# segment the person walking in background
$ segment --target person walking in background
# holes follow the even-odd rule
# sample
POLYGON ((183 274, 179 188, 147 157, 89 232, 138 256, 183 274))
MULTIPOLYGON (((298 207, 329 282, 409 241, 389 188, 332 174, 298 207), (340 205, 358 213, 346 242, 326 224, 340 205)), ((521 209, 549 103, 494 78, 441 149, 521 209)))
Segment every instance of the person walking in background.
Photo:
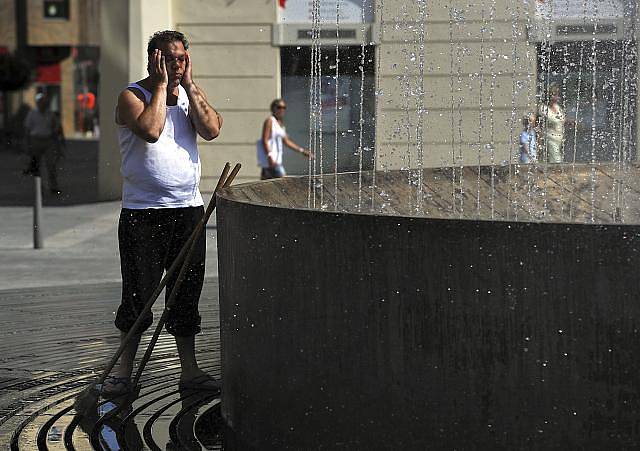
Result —
POLYGON ((522 164, 536 163, 537 159, 537 135, 536 131, 537 121, 537 117, 535 113, 527 113, 522 119, 523 127, 524 129, 520 136, 520 155, 519 162, 522 164))
POLYGON ((560 103, 561 98, 560 95, 561 89, 557 83, 552 83, 549 87, 549 99, 547 104, 539 107, 539 115, 542 120, 543 126, 544 150, 547 152, 545 158, 548 163, 561 163, 563 160, 563 152, 565 128, 565 124, 572 122, 567 120, 563 109, 560 103))
POLYGON ((261 168, 261 180, 284 177, 286 174, 283 164, 283 144, 295 151, 309 158, 313 158, 312 152, 298 145, 289 138, 286 132, 284 124, 284 118, 286 110, 286 104, 284 100, 279 98, 274 100, 270 105, 271 115, 264 122, 262 132, 262 136, 257 143, 257 155, 258 163, 261 168))
POLYGON ((30 161, 23 173, 29 175, 40 176, 41 161, 44 157, 47 170, 49 188, 50 192, 57 195, 61 194, 58 183, 57 174, 57 165, 61 157, 64 139, 60 122, 57 117, 49 108, 49 100, 43 92, 35 95, 36 108, 29 111, 24 121, 25 135, 25 144, 30 161))
POLYGON ((88 136, 93 136, 95 123, 94 118, 95 113, 96 97, 92 92, 86 91, 78 94, 76 98, 77 104, 77 128, 83 133, 88 136))
MULTIPOLYGON (((122 279, 122 299, 116 315, 115 324, 124 339, 161 279, 165 270, 171 266, 204 214, 203 201, 199 188, 201 167, 196 134, 209 142, 219 135, 223 119, 208 102, 206 94, 192 79, 192 65, 185 36, 178 31, 161 31, 152 36, 147 46, 149 76, 128 86, 119 96, 115 116, 122 159, 121 168, 123 179, 122 207, 118 229, 122 279)), ((198 305, 204 279, 206 246, 204 229, 199 237, 187 273, 176 297, 176 303, 167 316, 166 329, 175 339, 181 366, 179 388, 204 391, 219 390, 219 382, 200 369, 195 356, 195 336, 201 331, 198 305)), ((142 332, 152 324, 152 316, 150 312, 144 319, 132 342, 128 342, 117 367, 105 382, 102 393, 112 397, 130 392, 133 363, 142 332)), ((167 298, 176 283, 177 273, 168 282, 166 289, 167 298)))

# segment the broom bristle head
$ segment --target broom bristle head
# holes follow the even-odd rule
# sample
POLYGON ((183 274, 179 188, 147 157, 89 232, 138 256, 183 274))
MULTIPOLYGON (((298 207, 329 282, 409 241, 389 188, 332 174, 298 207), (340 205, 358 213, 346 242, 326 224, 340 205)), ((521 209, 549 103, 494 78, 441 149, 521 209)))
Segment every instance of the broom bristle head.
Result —
POLYGON ((93 383, 90 385, 77 395, 74 404, 74 408, 76 412, 80 415, 85 415, 89 412, 96 409, 100 393, 96 387, 93 383))

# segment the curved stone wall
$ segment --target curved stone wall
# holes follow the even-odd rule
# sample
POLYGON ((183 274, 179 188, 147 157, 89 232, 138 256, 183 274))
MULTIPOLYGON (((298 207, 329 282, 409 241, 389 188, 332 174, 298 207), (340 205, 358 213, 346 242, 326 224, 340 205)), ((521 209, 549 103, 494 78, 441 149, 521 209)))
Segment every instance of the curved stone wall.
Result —
POLYGON ((638 396, 640 308, 638 282, 640 227, 636 225, 514 222, 361 214, 292 208, 296 181, 287 179, 233 187, 218 197, 218 230, 224 417, 244 447, 259 449, 322 449, 342 446, 346 449, 489 449, 636 446, 639 440, 640 402, 638 396))

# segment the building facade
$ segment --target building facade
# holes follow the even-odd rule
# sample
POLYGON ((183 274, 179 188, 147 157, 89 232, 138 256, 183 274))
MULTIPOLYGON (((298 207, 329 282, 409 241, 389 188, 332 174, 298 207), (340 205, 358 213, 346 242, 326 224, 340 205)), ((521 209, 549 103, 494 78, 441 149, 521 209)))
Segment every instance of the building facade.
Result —
MULTIPOLYGON (((101 197, 118 198, 120 188, 119 155, 112 115, 117 95, 129 82, 146 76, 146 41, 155 30, 173 28, 184 32, 190 40, 195 80, 207 91, 211 102, 226 118, 221 136, 213 142, 200 142, 203 165, 202 189, 211 190, 225 161, 243 163, 240 180, 255 180, 258 176, 255 145, 272 99, 283 96, 288 103, 287 130, 297 143, 323 153, 321 162, 317 157, 311 169, 314 173, 366 169, 390 169, 514 162, 523 113, 537 110, 557 72, 549 62, 561 47, 562 52, 575 53, 575 48, 561 44, 568 41, 582 41, 590 56, 594 35, 606 53, 607 43, 613 42, 619 56, 635 59, 635 6, 623 5, 624 17, 614 17, 596 0, 586 2, 594 18, 557 14, 574 0, 557 0, 555 16, 548 18, 550 1, 485 0, 481 2, 383 0, 321 0, 318 12, 313 12, 314 0, 113 0, 101 3, 101 50, 99 103, 103 116, 99 171, 101 197), (316 106, 322 105, 321 129, 310 137, 310 114, 316 106), (313 73, 320 80, 321 92, 316 96, 308 83, 313 73), (539 34, 548 23, 554 23, 553 32, 539 34), (314 22, 321 24, 322 31, 314 38, 314 22), (596 28, 570 28, 588 22, 596 28)), ((625 77, 630 80, 625 117, 635 119, 635 61, 627 61, 625 77)), ((308 173, 308 162, 294 153, 285 155, 288 173, 308 173)), ((627 143, 635 142, 635 122, 631 122, 627 143)), ((564 88, 572 86, 567 75, 564 88)), ((616 0, 605 0, 616 8, 616 0)))
POLYGON ((0 23, 0 52, 18 52, 30 61, 35 70, 31 84, 26 90, 10 94, 2 102, 4 115, 13 116, 24 106, 33 107, 35 92, 44 92, 50 97, 52 110, 60 116, 66 136, 83 135, 97 135, 97 105, 96 98, 99 79, 98 68, 100 37, 99 0, 0 0, 0 23))

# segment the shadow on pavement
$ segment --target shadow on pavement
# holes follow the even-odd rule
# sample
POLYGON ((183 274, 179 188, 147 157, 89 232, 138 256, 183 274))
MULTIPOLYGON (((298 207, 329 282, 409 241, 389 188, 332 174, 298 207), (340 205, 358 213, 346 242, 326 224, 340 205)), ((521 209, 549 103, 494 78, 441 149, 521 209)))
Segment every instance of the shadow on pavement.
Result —
MULTIPOLYGON (((64 158, 59 162, 58 179, 62 195, 50 194, 46 169, 43 168, 42 180, 43 190, 43 205, 48 206, 57 206, 89 203, 98 201, 97 191, 98 141, 85 139, 68 139, 64 158)), ((0 206, 33 206, 34 185, 32 176, 24 175, 22 171, 26 167, 28 159, 21 149, 0 148, 0 206)))

